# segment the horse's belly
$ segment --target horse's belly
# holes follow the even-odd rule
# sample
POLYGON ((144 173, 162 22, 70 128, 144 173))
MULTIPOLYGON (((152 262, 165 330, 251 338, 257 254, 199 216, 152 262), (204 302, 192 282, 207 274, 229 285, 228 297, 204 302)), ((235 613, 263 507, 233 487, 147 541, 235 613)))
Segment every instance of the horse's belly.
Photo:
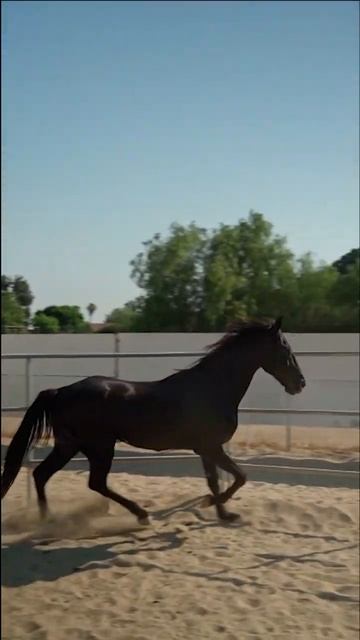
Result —
POLYGON ((195 446, 194 435, 187 434, 185 429, 175 426, 170 425, 162 429, 151 427, 145 424, 140 426, 133 425, 127 429, 124 425, 118 432, 118 439, 135 447, 159 451, 173 449, 191 449, 195 446))
POLYGON ((193 449, 195 443, 190 443, 190 441, 184 438, 157 438, 155 434, 152 434, 151 437, 145 437, 141 438, 139 435, 133 436, 129 436, 125 439, 123 441, 132 446, 139 448, 147 449, 151 450, 160 451, 175 449, 193 449))

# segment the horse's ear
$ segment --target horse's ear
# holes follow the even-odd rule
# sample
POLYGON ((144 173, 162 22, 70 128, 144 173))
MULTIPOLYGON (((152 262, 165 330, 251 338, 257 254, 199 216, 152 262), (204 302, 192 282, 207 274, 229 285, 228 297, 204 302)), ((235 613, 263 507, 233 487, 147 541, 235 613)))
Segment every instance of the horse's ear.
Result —
POLYGON ((271 329, 273 333, 278 333, 281 329, 283 317, 281 316, 279 316, 274 322, 271 328, 271 329))

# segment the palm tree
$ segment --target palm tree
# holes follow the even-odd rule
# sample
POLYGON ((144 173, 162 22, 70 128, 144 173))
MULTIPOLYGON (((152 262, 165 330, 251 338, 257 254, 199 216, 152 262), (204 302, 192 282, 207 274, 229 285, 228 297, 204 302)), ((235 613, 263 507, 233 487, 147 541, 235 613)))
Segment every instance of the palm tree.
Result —
POLYGON ((91 319, 93 315, 97 308, 95 304, 93 303, 89 303, 87 307, 87 311, 89 316, 89 320, 91 323, 91 319))

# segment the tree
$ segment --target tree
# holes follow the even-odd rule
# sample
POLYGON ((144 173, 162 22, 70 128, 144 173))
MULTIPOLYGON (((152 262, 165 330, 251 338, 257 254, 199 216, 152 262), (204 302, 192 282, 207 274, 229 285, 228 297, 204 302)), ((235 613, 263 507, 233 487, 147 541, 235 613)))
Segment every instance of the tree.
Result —
POLYGON ((53 305, 46 308, 39 312, 57 320, 60 332, 67 333, 87 333, 90 329, 88 323, 86 323, 79 307, 67 305, 57 306, 53 305))
POLYGON ((296 279, 293 255, 286 245, 286 239, 273 234, 271 222, 266 221, 261 213, 250 211, 248 219, 239 221, 236 226, 222 225, 213 233, 205 260, 204 295, 204 312, 207 329, 222 330, 231 318, 242 316, 273 316, 280 315, 288 309, 289 300, 295 296, 296 279))
POLYGON ((131 330, 174 331, 223 330, 232 319, 240 317, 273 317, 285 315, 285 330, 308 331, 357 330, 359 309, 358 295, 359 281, 358 250, 353 250, 331 265, 316 264, 309 253, 296 260, 287 245, 286 238, 274 234, 272 224, 260 213, 251 210, 248 216, 234 225, 221 225, 213 231, 207 231, 192 224, 186 227, 176 224, 171 225, 168 237, 162 237, 158 234, 144 244, 144 249, 131 263, 133 280, 144 292, 136 302, 136 314, 131 320, 131 330))
POLYGON ((51 333, 57 333, 61 330, 57 318, 46 314, 40 311, 37 311, 34 316, 32 320, 32 324, 36 333, 46 334, 51 333))
POLYGON ((360 285, 360 262, 359 259, 351 265, 347 269, 335 282, 331 292, 333 300, 335 303, 341 306, 350 306, 354 308, 358 307, 359 303, 360 285))
POLYGON ((5 292, 11 290, 12 286, 12 279, 5 275, 2 275, 1 278, 1 292, 5 292))
POLYGON ((91 322, 92 317, 95 312, 97 308, 95 304, 93 303, 89 303, 87 307, 87 311, 89 316, 89 321, 91 322))
POLYGON ((343 275, 348 272, 351 267, 356 264, 359 265, 360 255, 360 248, 354 248, 342 256, 337 260, 333 263, 333 267, 341 274, 343 275))
POLYGON ((30 310, 31 305, 34 299, 34 297, 32 293, 29 285, 27 281, 21 276, 16 276, 13 280, 13 291, 20 305, 24 308, 30 310))
POLYGON ((333 286, 331 292, 331 299, 333 308, 337 317, 337 326, 346 331, 350 331, 359 332, 360 316, 360 304, 359 300, 360 292, 360 262, 358 258, 353 264, 348 267, 345 273, 341 274, 333 286))
POLYGON ((2 290, 1 295, 1 333, 20 333, 26 330, 27 322, 25 311, 18 302, 13 292, 8 290, 2 290))
POLYGON ((271 224, 265 220, 262 214, 250 211, 248 218, 233 226, 222 225, 211 233, 193 224, 186 228, 175 224, 170 227, 170 236, 164 239, 157 234, 148 242, 144 243, 145 251, 137 256, 132 263, 132 276, 138 286, 145 289, 140 317, 145 330, 223 330, 230 319, 241 316, 279 315, 288 309, 289 299, 296 295, 296 278, 293 255, 286 245, 286 240, 273 234, 271 224))
POLYGON ((112 332, 112 333, 133 331, 136 329, 136 325, 137 313, 135 309, 131 308, 131 302, 130 304, 126 304, 122 307, 116 308, 109 314, 106 317, 105 322, 105 326, 100 332, 112 332))
POLYGON ((334 309, 331 299, 331 293, 339 277, 339 275, 334 267, 325 264, 315 265, 313 257, 309 252, 297 260, 297 293, 295 301, 290 309, 292 330, 303 331, 328 331, 335 327, 336 323, 334 309))
POLYGON ((163 331, 192 331, 198 329, 202 306, 204 253, 207 245, 207 232, 193 223, 187 227, 177 224, 171 225, 169 237, 164 239, 158 233, 149 241, 143 243, 144 251, 138 254, 134 260, 130 263, 132 267, 132 277, 138 286, 144 290, 144 295, 141 300, 141 315, 138 320, 138 329, 142 330, 163 331))
MULTIPOLYGON (((2 293, 11 292, 18 305, 22 308, 27 325, 30 319, 30 308, 34 298, 28 283, 22 276, 16 276, 13 278, 2 274, 1 281, 1 289, 2 293)), ((5 299, 9 305, 9 297, 5 299)))

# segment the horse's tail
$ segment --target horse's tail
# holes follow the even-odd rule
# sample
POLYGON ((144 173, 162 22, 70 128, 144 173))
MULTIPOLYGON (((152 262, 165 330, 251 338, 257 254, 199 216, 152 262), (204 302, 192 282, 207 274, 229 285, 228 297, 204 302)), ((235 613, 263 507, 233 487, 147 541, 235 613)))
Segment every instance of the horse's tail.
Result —
POLYGON ((1 480, 1 500, 5 496, 13 483, 21 467, 22 462, 25 455, 33 444, 35 444, 41 440, 47 442, 52 432, 51 419, 51 411, 54 398, 57 392, 55 389, 49 389, 41 392, 27 410, 22 421, 9 446, 6 454, 3 473, 1 480))

